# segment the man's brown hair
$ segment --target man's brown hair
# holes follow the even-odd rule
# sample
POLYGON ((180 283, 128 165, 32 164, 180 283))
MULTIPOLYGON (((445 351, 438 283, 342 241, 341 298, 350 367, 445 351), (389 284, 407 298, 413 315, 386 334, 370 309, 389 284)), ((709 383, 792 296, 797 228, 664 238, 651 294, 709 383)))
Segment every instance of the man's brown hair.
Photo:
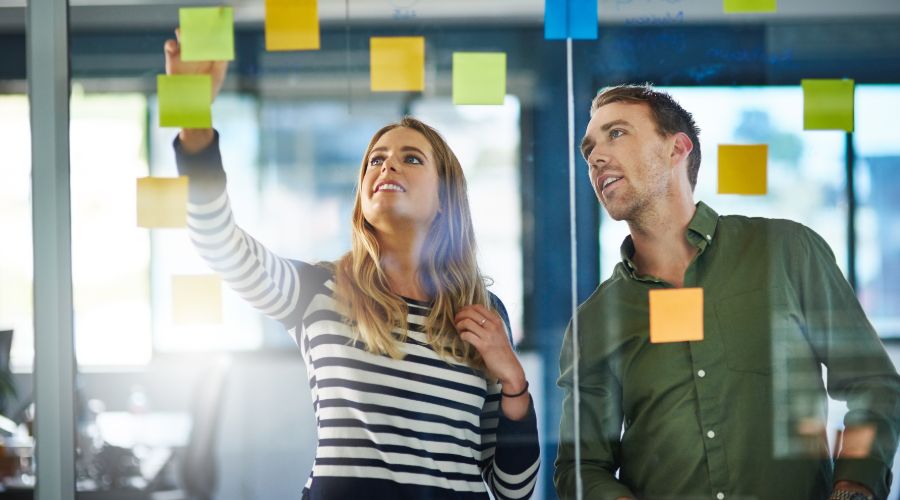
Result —
POLYGON ((661 135, 666 136, 681 132, 685 133, 693 143, 693 148, 688 158, 688 178, 693 191, 696 184, 701 158, 699 136, 700 130, 694 121, 692 115, 679 105, 669 94, 654 89, 650 83, 639 85, 628 84, 606 87, 600 90, 591 103, 591 116, 602 106, 616 102, 637 103, 646 103, 650 109, 651 114, 657 126, 657 130, 661 135))

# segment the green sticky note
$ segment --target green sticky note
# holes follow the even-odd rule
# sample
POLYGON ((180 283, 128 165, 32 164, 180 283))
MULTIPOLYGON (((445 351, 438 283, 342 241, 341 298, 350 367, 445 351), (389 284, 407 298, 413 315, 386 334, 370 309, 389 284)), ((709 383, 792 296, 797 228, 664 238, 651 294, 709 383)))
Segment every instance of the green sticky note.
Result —
POLYGON ((160 127, 201 128, 208 128, 212 127, 211 118, 212 86, 210 75, 158 75, 157 84, 160 123, 160 127))
POLYGON ((458 105, 475 104, 503 104, 506 91, 506 53, 489 53, 455 52, 452 59, 453 102, 458 105))
POLYGON ((725 13, 773 13, 777 11, 777 0, 723 0, 723 9, 725 13))
POLYGON ((801 83, 803 91, 804 103, 804 130, 844 130, 851 133, 854 129, 854 80, 846 79, 803 79, 801 83))
POLYGON ((179 8, 179 20, 181 57, 183 61, 229 61, 234 59, 234 32, 233 11, 232 7, 204 7, 200 8, 179 8))
POLYGON ((767 191, 767 166, 768 148, 767 144, 749 145, 728 145, 720 144, 718 148, 718 194, 764 195, 767 191))

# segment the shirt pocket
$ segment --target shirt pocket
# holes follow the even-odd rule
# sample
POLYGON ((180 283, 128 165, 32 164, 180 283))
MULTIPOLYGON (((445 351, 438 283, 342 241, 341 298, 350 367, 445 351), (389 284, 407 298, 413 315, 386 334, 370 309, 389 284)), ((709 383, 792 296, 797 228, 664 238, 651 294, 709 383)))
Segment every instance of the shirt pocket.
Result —
POLYGON ((786 308, 787 301, 782 288, 768 288, 749 291, 720 300, 715 306, 715 312, 719 325, 725 349, 726 363, 731 370, 769 375, 772 367, 772 346, 773 332, 782 328, 787 320, 786 308))

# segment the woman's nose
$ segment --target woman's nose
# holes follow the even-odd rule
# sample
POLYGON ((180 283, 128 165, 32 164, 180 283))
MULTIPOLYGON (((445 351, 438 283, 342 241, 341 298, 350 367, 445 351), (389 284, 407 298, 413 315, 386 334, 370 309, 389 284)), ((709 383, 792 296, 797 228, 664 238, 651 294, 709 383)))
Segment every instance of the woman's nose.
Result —
POLYGON ((397 171, 395 164, 395 162, 391 159, 389 158, 384 160, 382 164, 382 172, 389 170, 393 171, 397 171))

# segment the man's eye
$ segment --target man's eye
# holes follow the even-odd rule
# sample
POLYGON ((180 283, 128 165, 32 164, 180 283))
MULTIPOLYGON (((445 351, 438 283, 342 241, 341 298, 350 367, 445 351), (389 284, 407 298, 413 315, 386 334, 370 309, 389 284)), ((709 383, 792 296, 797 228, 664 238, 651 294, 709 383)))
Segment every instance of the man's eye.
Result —
POLYGON ((609 137, 612 139, 618 138, 624 134, 624 131, 620 129, 614 129, 609 132, 609 137))

